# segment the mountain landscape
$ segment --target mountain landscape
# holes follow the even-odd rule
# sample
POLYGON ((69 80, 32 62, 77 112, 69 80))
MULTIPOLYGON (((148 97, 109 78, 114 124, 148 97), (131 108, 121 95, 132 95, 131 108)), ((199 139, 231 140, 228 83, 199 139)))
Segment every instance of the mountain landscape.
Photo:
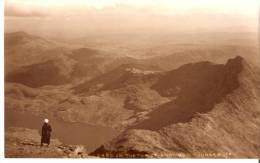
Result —
POLYGON ((117 46, 124 43, 124 38, 120 38, 118 44, 110 41, 102 48, 96 40, 85 45, 80 44, 84 38, 73 44, 30 34, 25 32, 5 33, 5 138, 6 142, 5 153, 6 157, 137 157, 148 157, 163 158, 167 157, 224 158, 258 158, 260 145, 260 121, 259 100, 260 90, 258 45, 254 43, 255 38, 249 34, 244 38, 244 34, 226 35, 211 44, 212 33, 197 43, 193 43, 194 36, 188 39, 186 34, 178 43, 179 36, 174 41, 160 38, 148 38, 159 41, 147 45, 142 48, 134 48, 134 38, 129 37, 129 44, 124 44, 122 48, 117 46), (40 148, 40 130, 43 120, 47 116, 53 128, 53 135, 49 149, 40 148), (130 47, 119 53, 124 46, 130 47), (236 41, 229 42, 232 39, 236 41))
POLYGON ((90 155, 98 155, 106 154, 115 157, 124 157, 132 154, 144 157, 196 157, 202 158, 206 157, 213 158, 231 157, 229 158, 244 157, 257 158, 259 154, 259 121, 258 117, 259 113, 259 81, 257 74, 252 67, 248 65, 244 59, 239 57, 230 60, 224 65, 213 65, 207 62, 191 65, 185 65, 171 72, 163 77, 154 87, 164 96, 168 96, 175 97, 174 100, 162 105, 147 115, 149 119, 143 121, 133 126, 108 143, 99 148, 90 155), (188 76, 191 80, 186 80, 188 76))

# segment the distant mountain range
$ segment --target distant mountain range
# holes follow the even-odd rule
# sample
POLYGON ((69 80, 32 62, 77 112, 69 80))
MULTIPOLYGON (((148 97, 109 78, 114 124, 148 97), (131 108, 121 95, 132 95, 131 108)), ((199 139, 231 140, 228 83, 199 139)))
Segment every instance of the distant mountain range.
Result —
POLYGON ((61 43, 22 32, 5 34, 5 109, 28 112, 36 114, 48 114, 68 122, 79 122, 110 127, 118 130, 121 134, 90 154, 95 156, 126 157, 133 155, 140 157, 201 157, 202 153, 220 154, 218 157, 259 157, 260 135, 259 120, 260 113, 259 109, 260 81, 257 75, 260 71, 258 67, 253 60, 254 52, 250 52, 250 48, 239 48, 224 45, 220 47, 209 48, 205 45, 199 49, 190 49, 168 55, 160 55, 139 59, 125 55, 119 56, 107 55, 105 51, 87 47, 73 48, 61 43))

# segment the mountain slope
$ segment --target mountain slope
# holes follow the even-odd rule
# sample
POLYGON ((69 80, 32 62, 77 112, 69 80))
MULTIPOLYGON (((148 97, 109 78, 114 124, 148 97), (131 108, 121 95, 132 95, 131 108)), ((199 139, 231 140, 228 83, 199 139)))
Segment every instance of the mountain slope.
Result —
POLYGON ((5 157, 10 158, 75 158, 88 157, 87 152, 83 146, 71 145, 67 145, 62 143, 57 139, 51 139, 51 143, 49 147, 40 147, 40 136, 38 131, 36 130, 24 128, 11 127, 11 128, 6 129, 5 134, 5 157))
MULTIPOLYGON (((198 109, 188 121, 175 121, 173 112, 165 113, 172 115, 173 119, 162 125, 157 126, 156 130, 150 130, 150 127, 142 126, 142 129, 130 129, 126 131, 112 141, 101 147, 92 153, 92 155, 100 155, 106 153, 110 154, 110 157, 131 157, 131 155, 138 157, 213 157, 217 158, 230 157, 241 157, 258 158, 260 145, 259 135, 260 133, 259 121, 260 112, 259 108, 260 104, 259 97, 260 93, 259 80, 255 71, 245 60, 240 57, 229 60, 225 66, 225 80, 226 84, 216 89, 216 94, 223 96, 212 105, 210 109, 200 114, 198 109)), ((209 80, 210 84, 218 84, 220 81, 213 80, 209 80)), ((190 102, 188 110, 195 104, 190 102)), ((196 77, 201 71, 194 71, 196 77)), ((210 93, 205 96, 213 96, 214 94, 210 93)), ((158 114, 158 119, 164 118, 158 114)), ((205 99, 206 102, 211 99, 205 99)), ((188 77, 185 81, 189 81, 188 77)), ((156 121, 159 123, 163 121, 156 121)), ((158 112, 160 112, 158 107, 158 112)))
POLYGON ((154 111, 148 115, 151 118, 134 127, 156 130, 164 126, 172 123, 185 122, 190 121, 193 116, 196 112, 202 113, 210 111, 214 105, 222 100, 226 95, 230 93, 234 90, 240 86, 237 80, 237 76, 241 71, 242 67, 240 63, 242 60, 241 56, 234 59, 232 59, 227 62, 226 65, 216 65, 209 62, 202 62, 191 64, 184 65, 177 69, 166 73, 157 83, 152 86, 152 87, 163 96, 171 97, 175 99, 165 104, 154 111))
POLYGON ((61 61, 63 60, 51 60, 45 62, 22 67, 18 70, 11 72, 7 74, 5 80, 9 82, 14 82, 23 84, 27 86, 34 87, 39 87, 45 85, 58 85, 67 83, 70 79, 69 72, 72 71, 70 67, 65 64, 66 63, 61 61))
POLYGON ((13 33, 5 33, 4 37, 5 63, 5 72, 9 72, 18 69, 22 66, 26 66, 37 63, 46 61, 57 56, 65 51, 65 49, 63 45, 53 41, 43 38, 36 36, 23 32, 15 32, 13 33))
POLYGON ((36 36, 23 32, 5 33, 5 73, 6 81, 20 83, 32 87, 40 87, 46 85, 60 85, 70 83, 74 81, 77 82, 81 82, 85 80, 89 80, 93 78, 101 75, 123 64, 134 63, 138 61, 129 57, 116 57, 106 54, 106 52, 84 47, 80 48, 74 49, 67 45, 36 36))
POLYGON ((153 74, 156 73, 156 68, 152 67, 153 66, 142 65, 135 63, 130 63, 128 64, 123 64, 109 71, 98 77, 83 83, 75 87, 75 93, 90 93, 91 90, 99 91, 104 90, 109 90, 118 89, 124 87, 131 84, 134 85, 149 82, 149 80, 153 80, 154 76, 153 74))
MULTIPOLYGON (((163 53, 160 50, 164 48, 170 52, 166 52, 162 54, 167 54, 169 55, 165 55, 161 56, 161 55, 150 58, 144 61, 159 67, 160 67, 165 70, 171 70, 179 67, 185 64, 189 63, 193 63, 203 61, 208 61, 220 64, 224 64, 225 63, 227 59, 232 58, 237 56, 241 56, 249 61, 255 64, 259 64, 258 58, 259 58, 258 50, 258 46, 250 46, 236 45, 232 45, 226 44, 220 45, 212 44, 214 45, 200 44, 196 45, 190 44, 185 45, 182 50, 178 51, 174 52, 176 51, 173 49, 178 49, 178 43, 177 45, 172 45, 167 48, 166 47, 162 47, 158 48, 159 54, 163 53), (197 48, 193 48, 194 45, 197 48)), ((153 51, 150 52, 153 53, 153 51)))

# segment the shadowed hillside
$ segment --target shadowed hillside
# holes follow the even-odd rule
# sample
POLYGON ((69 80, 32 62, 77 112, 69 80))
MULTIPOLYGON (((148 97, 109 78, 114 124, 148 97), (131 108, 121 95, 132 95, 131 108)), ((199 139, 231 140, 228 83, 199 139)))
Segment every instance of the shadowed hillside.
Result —
POLYGON ((203 62, 191 64, 184 65, 177 69, 166 73, 154 86, 153 84, 153 89, 157 90, 162 96, 174 97, 174 100, 163 105, 158 108, 152 112, 148 116, 151 118, 133 127, 135 128, 139 128, 156 130, 162 127, 170 124, 179 123, 179 122, 184 123, 190 121, 196 113, 204 113, 210 111, 214 105, 222 100, 226 95, 230 93, 234 90, 239 87, 238 76, 242 69, 242 57, 237 57, 234 59, 230 59, 226 65, 216 65, 209 62, 203 62))
POLYGON ((58 64, 62 64, 61 62, 57 61, 46 61, 46 62, 23 67, 16 71, 11 73, 7 74, 5 80, 9 82, 14 82, 23 84, 32 87, 39 87, 45 85, 57 85, 64 84, 70 81, 70 77, 68 73, 69 71, 63 74, 62 75, 62 70, 66 67, 58 64))

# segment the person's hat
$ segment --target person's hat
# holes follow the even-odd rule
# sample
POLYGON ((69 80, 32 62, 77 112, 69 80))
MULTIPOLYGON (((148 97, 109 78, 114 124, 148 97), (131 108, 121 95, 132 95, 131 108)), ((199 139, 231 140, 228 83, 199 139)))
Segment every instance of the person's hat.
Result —
POLYGON ((44 119, 44 122, 47 123, 50 121, 48 119, 44 119))

